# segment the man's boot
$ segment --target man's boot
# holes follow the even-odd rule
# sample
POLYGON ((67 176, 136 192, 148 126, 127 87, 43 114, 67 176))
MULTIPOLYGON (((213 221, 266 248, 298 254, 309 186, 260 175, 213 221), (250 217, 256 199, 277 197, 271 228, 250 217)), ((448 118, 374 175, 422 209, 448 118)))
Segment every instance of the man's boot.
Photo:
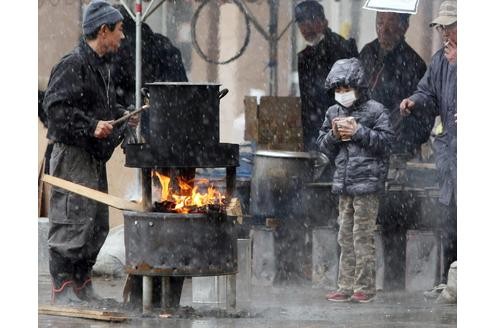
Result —
POLYGON ((98 295, 95 291, 90 277, 81 284, 75 287, 75 292, 78 298, 84 301, 90 302, 93 303, 97 303, 103 301, 103 298, 98 295))
POLYGON ((94 290, 91 278, 92 267, 83 261, 75 264, 74 268, 75 268, 74 280, 75 284, 75 290, 76 294, 80 299, 88 302, 97 303, 103 300, 100 296, 96 294, 95 290, 94 290))
POLYGON ((74 282, 71 280, 67 280, 58 284, 52 281, 52 294, 51 303, 52 305, 73 306, 79 306, 86 305, 84 301, 83 303, 80 298, 77 297, 74 291, 74 282))

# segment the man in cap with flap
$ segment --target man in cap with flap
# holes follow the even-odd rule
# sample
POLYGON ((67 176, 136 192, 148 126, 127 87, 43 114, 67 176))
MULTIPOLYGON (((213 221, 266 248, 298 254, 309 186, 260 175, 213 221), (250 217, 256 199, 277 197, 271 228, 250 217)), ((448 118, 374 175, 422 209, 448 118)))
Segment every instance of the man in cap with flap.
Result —
MULTIPOLYGON (((107 193, 106 163, 110 158, 115 148, 122 140, 124 126, 113 126, 111 122, 125 114, 125 110, 115 102, 116 96, 110 72, 110 55, 116 52, 124 35, 122 31, 122 15, 106 1, 94 0, 87 7, 84 13, 82 29, 84 36, 76 47, 56 64, 52 70, 43 105, 48 118, 48 131, 47 136, 54 144, 50 160, 50 174, 57 177, 107 193)), ((84 301, 91 302, 101 300, 94 291, 91 280, 92 267, 108 233, 109 227, 107 206, 59 188, 54 187, 51 194, 49 216, 50 222, 48 239, 49 251, 49 267, 53 285, 52 290, 52 304, 80 304, 84 301)), ((126 124, 137 125, 138 119, 134 118, 126 124)))

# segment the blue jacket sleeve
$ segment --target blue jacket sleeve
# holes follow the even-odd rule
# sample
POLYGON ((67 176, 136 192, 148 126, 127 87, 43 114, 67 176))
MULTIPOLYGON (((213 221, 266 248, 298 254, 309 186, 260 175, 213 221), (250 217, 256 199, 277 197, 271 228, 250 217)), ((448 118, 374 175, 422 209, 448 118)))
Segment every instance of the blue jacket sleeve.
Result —
POLYGON ((424 75, 417 85, 417 88, 413 95, 408 98, 415 102, 415 107, 416 107, 413 111, 421 110, 426 112, 426 113, 434 116, 439 115, 439 107, 436 88, 439 83, 435 80, 438 79, 437 75, 437 66, 440 65, 439 60, 439 56, 444 54, 436 52, 438 53, 434 55, 432 62, 428 67, 424 75))

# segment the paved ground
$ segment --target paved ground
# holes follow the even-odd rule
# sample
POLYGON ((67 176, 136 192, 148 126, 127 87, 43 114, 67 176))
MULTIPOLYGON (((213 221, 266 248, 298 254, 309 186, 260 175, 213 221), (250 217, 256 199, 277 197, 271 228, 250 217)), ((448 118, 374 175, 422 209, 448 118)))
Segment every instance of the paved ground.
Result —
MULTIPOLYGON (((195 306, 192 310, 192 298, 191 279, 186 279, 181 301, 184 310, 180 314, 170 318, 158 318, 159 310, 151 317, 146 318, 137 313, 128 313, 131 319, 125 323, 108 323, 92 320, 39 315, 39 327, 73 327, 77 328, 132 327, 200 328, 221 328, 225 327, 246 328, 250 327, 271 328, 318 328, 323 327, 395 328, 418 327, 425 328, 456 327, 457 305, 437 305, 425 300, 420 293, 395 292, 391 293, 380 293, 374 302, 366 304, 332 303, 324 299, 325 291, 313 288, 309 285, 299 286, 253 287, 251 301, 247 303, 239 304, 237 312, 232 315, 220 310, 195 306)), ((93 279, 101 296, 113 298, 121 303, 123 279, 100 278, 93 279)), ((49 304, 50 296, 50 282, 48 276, 43 275, 39 277, 39 304, 49 304)))

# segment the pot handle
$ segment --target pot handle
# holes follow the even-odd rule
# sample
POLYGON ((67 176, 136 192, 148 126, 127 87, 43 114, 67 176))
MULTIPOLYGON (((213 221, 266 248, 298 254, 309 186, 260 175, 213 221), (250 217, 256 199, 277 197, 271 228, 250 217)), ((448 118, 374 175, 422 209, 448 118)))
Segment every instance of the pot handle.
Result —
POLYGON ((325 169, 330 162, 329 158, 323 153, 319 152, 314 152, 317 154, 314 154, 315 158, 314 163, 314 170, 315 168, 313 179, 315 180, 319 179, 325 170, 325 169))
POLYGON ((227 88, 220 90, 218 93, 218 98, 219 100, 223 98, 224 96, 228 94, 229 90, 227 88))
POLYGON ((249 164, 249 165, 253 165, 253 160, 251 159, 245 158, 241 158, 241 161, 243 161, 249 164))
POLYGON ((149 104, 150 95, 149 90, 148 88, 144 87, 142 87, 141 90, 141 95, 143 96, 144 100, 143 99, 144 104, 149 104))
POLYGON ((329 159, 324 153, 320 152, 316 152, 315 156, 314 167, 317 168, 324 167, 330 163, 330 161, 329 159))
POLYGON ((149 89, 145 87, 142 87, 141 89, 141 93, 143 97, 151 98, 150 97, 149 89))

